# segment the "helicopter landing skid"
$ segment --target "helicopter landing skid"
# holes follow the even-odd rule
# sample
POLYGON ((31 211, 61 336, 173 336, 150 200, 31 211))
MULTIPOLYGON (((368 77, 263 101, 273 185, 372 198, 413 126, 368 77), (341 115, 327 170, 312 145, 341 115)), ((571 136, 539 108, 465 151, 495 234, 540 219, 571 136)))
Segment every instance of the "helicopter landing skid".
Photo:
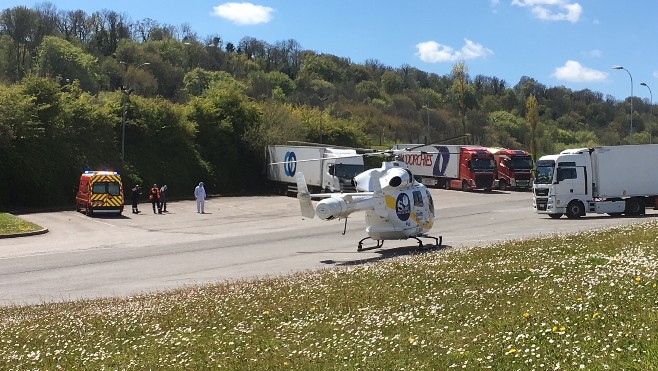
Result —
POLYGON ((363 248, 363 241, 367 240, 368 239, 373 239, 370 237, 366 237, 359 241, 357 251, 361 251, 375 249, 380 248, 383 246, 384 240, 374 240, 377 241, 377 245, 371 247, 363 248))
MULTIPOLYGON (((442 236, 437 237, 426 235, 422 235, 415 237, 409 237, 415 239, 418 243, 420 248, 425 249, 431 247, 423 244, 421 238, 426 238, 433 239, 435 242, 434 247, 440 247, 442 244, 442 236)), ((357 251, 361 252, 362 251, 380 248, 383 246, 384 240, 374 240, 378 242, 375 246, 364 248, 362 242, 368 239, 373 239, 370 237, 366 237, 359 241, 357 251)))
POLYGON ((422 239, 421 241, 419 237, 425 238, 434 239, 435 243, 436 244, 432 245, 438 248, 442 245, 442 236, 437 237, 426 235, 421 235, 417 237, 411 237, 418 241, 419 245, 419 247, 424 249, 429 247, 423 244, 422 239))

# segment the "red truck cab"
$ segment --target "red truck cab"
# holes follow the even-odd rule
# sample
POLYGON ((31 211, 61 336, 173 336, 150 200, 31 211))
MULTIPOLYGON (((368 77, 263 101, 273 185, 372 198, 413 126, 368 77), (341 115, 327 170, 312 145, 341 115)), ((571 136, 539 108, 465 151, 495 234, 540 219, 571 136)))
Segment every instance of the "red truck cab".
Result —
POLYGON ((515 150, 503 148, 492 148, 488 149, 493 153, 496 162, 498 173, 498 188, 501 190, 511 189, 524 190, 530 190, 532 187, 532 177, 533 163, 532 156, 526 150, 515 150))
POLYGON ((489 191, 494 188, 495 184, 497 170, 493 154, 484 147, 472 146, 463 146, 460 148, 459 165, 459 179, 453 179, 448 184, 449 188, 460 189, 464 191, 473 190, 482 190, 489 191))

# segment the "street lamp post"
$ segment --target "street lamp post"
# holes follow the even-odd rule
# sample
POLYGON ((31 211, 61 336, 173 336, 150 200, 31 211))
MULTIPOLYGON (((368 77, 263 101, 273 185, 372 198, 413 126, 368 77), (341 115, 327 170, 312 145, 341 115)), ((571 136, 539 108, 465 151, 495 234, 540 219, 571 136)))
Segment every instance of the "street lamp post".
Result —
POLYGON ((127 115, 127 101, 129 96, 134 90, 122 85, 121 90, 123 94, 122 101, 122 131, 121 154, 121 159, 123 164, 125 164, 125 130, 127 115))
POLYGON ((649 119, 649 144, 652 144, 652 104, 653 106, 652 99, 652 92, 650 88, 646 83, 642 82, 639 84, 642 86, 646 86, 650 93, 650 100, 649 119))
POLYGON ((430 136, 430 130, 429 111, 429 96, 428 98, 427 105, 425 105, 422 107, 426 109, 427 117, 427 132, 426 143, 424 144, 428 144, 431 143, 430 136))
MULTIPOLYGON (((127 102, 129 97, 135 90, 126 85, 121 85, 121 90, 123 94, 122 99, 122 129, 121 152, 121 156, 122 164, 126 165, 125 164, 125 129, 127 117, 127 102)), ((144 66, 150 65, 150 62, 145 62, 138 65, 135 69, 136 70, 144 66)), ((124 61, 119 61, 119 64, 125 65, 126 73, 128 72, 128 68, 129 64, 124 61)), ((135 85, 133 77, 132 85, 135 85)))
POLYGON ((320 118, 320 144, 323 144, 323 112, 324 104, 328 98, 329 97, 320 97, 321 103, 320 118))
POLYGON ((618 66, 613 66, 613 69, 620 70, 625 70, 628 74, 630 78, 631 84, 631 88, 630 107, 630 138, 629 140, 630 144, 633 144, 633 79, 631 74, 628 70, 621 66, 616 65, 618 66))

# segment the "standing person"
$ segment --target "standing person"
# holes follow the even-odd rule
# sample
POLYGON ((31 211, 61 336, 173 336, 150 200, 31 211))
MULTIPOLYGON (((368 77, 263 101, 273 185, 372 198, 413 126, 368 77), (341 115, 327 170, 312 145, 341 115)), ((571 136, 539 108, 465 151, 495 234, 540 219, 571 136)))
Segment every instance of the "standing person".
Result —
POLYGON ((197 205, 197 213, 204 213, 204 202, 205 204, 206 193, 203 182, 200 182, 198 186, 195 188, 194 193, 197 205))
POLYGON ((141 194, 141 190, 140 185, 136 185, 132 190, 131 196, 132 204, 132 213, 137 214, 141 212, 138 209, 138 201, 139 197, 141 194))
POLYGON ((160 191, 157 185, 158 184, 153 184, 153 185, 150 191, 149 198, 152 202, 153 212, 156 213, 162 214, 162 211, 160 201, 160 191), (156 209, 156 205, 157 207, 157 212, 156 209))
POLYGON ((166 193, 168 188, 167 185, 164 185, 164 186, 160 188, 160 201, 161 207, 163 212, 167 212, 167 206, 166 197, 166 193))

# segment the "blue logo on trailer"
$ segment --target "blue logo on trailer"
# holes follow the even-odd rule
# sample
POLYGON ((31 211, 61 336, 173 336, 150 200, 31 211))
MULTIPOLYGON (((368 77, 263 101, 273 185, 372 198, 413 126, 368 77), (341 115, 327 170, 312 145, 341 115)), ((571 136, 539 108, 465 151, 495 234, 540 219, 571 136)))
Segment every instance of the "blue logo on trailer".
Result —
POLYGON ((286 162, 284 165, 284 171, 286 176, 290 176, 291 177, 295 175, 296 169, 296 156, 294 152, 288 151, 285 156, 284 161, 286 162))
POLYGON ((444 176, 449 163, 450 157, 450 153, 448 148, 444 146, 435 146, 439 153, 433 167, 433 176, 444 176))
POLYGON ((406 221, 410 218, 411 208, 409 196, 405 192, 398 195, 396 202, 396 213, 398 217, 401 221, 406 221))

